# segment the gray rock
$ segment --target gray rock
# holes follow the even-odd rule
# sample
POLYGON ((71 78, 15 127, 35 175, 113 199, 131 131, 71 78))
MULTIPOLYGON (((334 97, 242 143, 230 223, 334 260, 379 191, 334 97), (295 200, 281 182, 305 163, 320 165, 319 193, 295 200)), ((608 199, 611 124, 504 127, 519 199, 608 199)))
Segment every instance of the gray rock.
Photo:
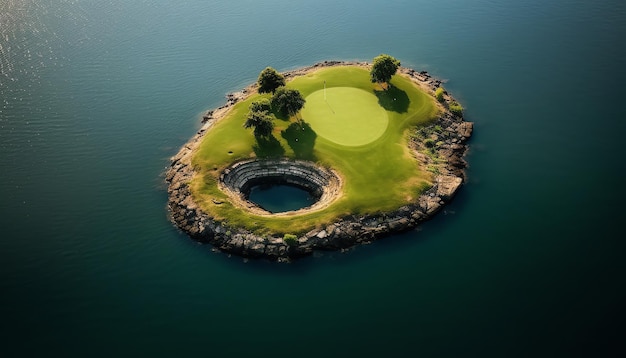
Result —
POLYGON ((473 123, 471 122, 463 122, 459 125, 457 130, 460 135, 466 139, 470 137, 473 131, 473 123))
POLYGON ((437 191, 436 195, 440 197, 445 200, 450 199, 456 192, 462 183, 462 179, 458 177, 454 176, 441 176, 437 178, 437 191))
POLYGON ((317 233, 316 237, 320 238, 321 239, 326 238, 328 235, 326 231, 327 230, 323 230, 318 233, 317 233))
POLYGON ((391 231, 396 232, 404 230, 409 226, 410 222, 409 218, 403 217, 401 217, 389 222, 389 227, 391 231))

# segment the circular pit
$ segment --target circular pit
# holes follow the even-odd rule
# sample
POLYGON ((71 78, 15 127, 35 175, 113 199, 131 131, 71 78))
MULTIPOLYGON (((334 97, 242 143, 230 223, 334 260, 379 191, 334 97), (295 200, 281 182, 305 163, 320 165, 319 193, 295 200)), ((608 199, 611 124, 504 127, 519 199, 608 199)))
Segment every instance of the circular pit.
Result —
POLYGON ((225 192, 236 202, 240 202, 252 212, 259 215, 281 215, 314 211, 324 208, 337 198, 341 189, 341 181, 336 174, 311 162, 298 160, 279 159, 275 160, 249 160, 236 163, 224 170, 220 177, 220 183, 225 192), (264 184, 271 185, 288 185, 295 186, 309 192, 314 199, 312 205, 298 210, 279 213, 272 213, 249 201, 250 192, 253 187, 264 184))

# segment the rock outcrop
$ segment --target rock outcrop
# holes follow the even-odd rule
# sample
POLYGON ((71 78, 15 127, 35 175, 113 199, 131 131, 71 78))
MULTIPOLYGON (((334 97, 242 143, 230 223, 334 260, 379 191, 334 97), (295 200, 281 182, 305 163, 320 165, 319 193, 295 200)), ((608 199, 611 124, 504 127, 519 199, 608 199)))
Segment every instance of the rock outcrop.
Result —
MULTIPOLYGON (((423 166, 434 173, 434 185, 411 203, 390 212, 359 216, 351 215, 302 235, 294 241, 278 236, 260 236, 240 227, 232 227, 209 216, 194 201, 189 185, 195 173, 191 161, 193 152, 206 132, 236 103, 254 92, 255 84, 243 90, 228 96, 226 105, 206 113, 203 117, 204 126, 180 150, 173 158, 165 177, 168 184, 168 205, 172 221, 192 238, 200 242, 212 244, 215 249, 245 257, 262 258, 279 261, 289 261, 294 258, 312 254, 316 250, 338 250, 369 242, 388 235, 412 229, 435 214, 453 198, 465 179, 464 169, 468 166, 463 158, 468 148, 467 141, 472 134, 473 124, 447 110, 447 105, 455 100, 446 92, 442 105, 443 109, 441 116, 428 127, 420 129, 410 144, 415 155, 423 166)), ((312 163, 286 159, 270 161, 260 161, 252 160, 234 164, 223 173, 220 180, 222 189, 231 195, 231 199, 249 203, 248 208, 261 214, 266 212, 245 200, 245 192, 256 178, 272 177, 296 184, 319 194, 320 200, 311 209, 317 209, 333 200, 342 186, 338 178, 331 170, 318 167, 312 163)), ((441 85, 441 81, 433 78, 427 73, 401 67, 400 72, 431 93, 441 85)), ((320 67, 347 65, 367 67, 368 63, 350 63, 338 61, 326 61, 303 69, 287 72, 286 77, 298 76, 320 67)))

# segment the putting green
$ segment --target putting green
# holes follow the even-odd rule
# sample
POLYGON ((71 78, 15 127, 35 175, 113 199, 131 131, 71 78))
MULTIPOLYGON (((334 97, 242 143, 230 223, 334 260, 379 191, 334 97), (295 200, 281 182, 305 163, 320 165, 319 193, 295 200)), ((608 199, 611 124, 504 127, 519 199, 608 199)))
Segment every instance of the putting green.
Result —
POLYGON ((338 144, 346 146, 358 146, 370 143, 381 137, 388 127, 388 116, 386 111, 379 105, 377 96, 364 90, 350 87, 334 87, 324 90, 319 90, 306 97, 306 103, 301 113, 304 121, 311 125, 316 134, 338 144))

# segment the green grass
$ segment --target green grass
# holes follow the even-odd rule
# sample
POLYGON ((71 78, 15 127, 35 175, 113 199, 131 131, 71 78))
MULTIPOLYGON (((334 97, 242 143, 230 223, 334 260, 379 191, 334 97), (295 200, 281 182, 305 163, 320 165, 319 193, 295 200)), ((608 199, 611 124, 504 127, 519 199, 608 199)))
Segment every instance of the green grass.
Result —
POLYGON ((261 233, 300 233, 325 224, 345 215, 373 213, 395 209, 416 198, 420 193, 431 185, 431 173, 424 168, 420 169, 407 147, 408 129, 417 125, 423 125, 435 118, 438 108, 434 98, 421 90, 408 79, 399 75, 393 77, 389 91, 383 91, 376 85, 370 82, 368 70, 356 67, 347 66, 321 69, 290 81, 286 86, 298 89, 305 98, 322 89, 326 80, 327 96, 336 89, 348 87, 364 91, 374 96, 369 98, 383 108, 387 118, 386 129, 358 145, 341 145, 353 137, 359 137, 368 133, 356 135, 352 132, 337 131, 337 135, 344 134, 344 138, 328 138, 329 134, 320 125, 311 117, 312 124, 308 124, 307 114, 311 107, 301 113, 304 125, 281 119, 276 120, 273 136, 258 143, 251 131, 242 128, 250 102, 269 96, 254 94, 244 101, 235 105, 224 119, 220 120, 206 135, 194 155, 193 162, 199 173, 190 184, 194 197, 201 207, 217 219, 261 233), (295 216, 256 216, 230 204, 227 196, 216 187, 220 171, 234 161, 254 157, 279 157, 284 156, 317 161, 321 165, 335 169, 344 180, 343 196, 324 210, 295 216))
POLYGON ((302 111, 301 115, 318 135, 335 143, 347 146, 358 146, 367 144, 377 139, 386 131, 388 124, 388 115, 384 108, 379 105, 377 98, 373 93, 350 87, 336 87, 325 90, 319 90, 306 97, 306 104, 302 111))

